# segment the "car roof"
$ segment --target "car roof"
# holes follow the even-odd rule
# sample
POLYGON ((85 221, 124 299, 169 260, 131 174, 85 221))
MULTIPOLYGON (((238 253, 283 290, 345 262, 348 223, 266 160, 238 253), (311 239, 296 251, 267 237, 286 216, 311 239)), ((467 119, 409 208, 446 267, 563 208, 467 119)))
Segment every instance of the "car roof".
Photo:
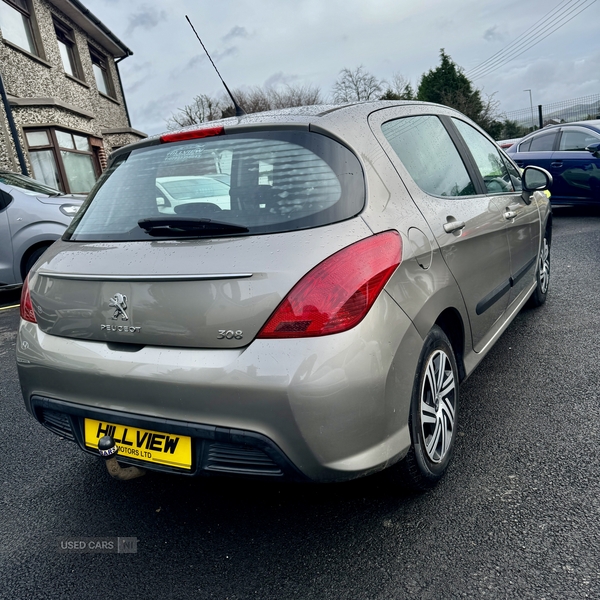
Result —
POLYGON ((570 122, 548 125, 540 129, 530 133, 526 135, 523 139, 524 140, 537 134, 560 128, 572 126, 581 126, 590 128, 595 130, 600 131, 600 119, 596 119, 592 120, 588 120, 570 122))
POLYGON ((211 128, 224 127, 228 133, 240 133, 266 127, 270 129, 287 128, 301 128, 308 129, 309 125, 319 124, 325 127, 333 122, 330 118, 335 117, 336 127, 346 117, 348 126, 355 124, 357 119, 366 119, 370 113, 389 107, 416 106, 428 107, 435 113, 445 111, 449 114, 462 114, 449 107, 433 103, 414 101, 398 101, 379 100, 375 101, 354 102, 342 104, 325 104, 287 108, 248 114, 238 117, 233 117, 200 123, 183 128, 150 136, 141 141, 122 147, 111 154, 111 159, 135 149, 159 144, 162 136, 166 134, 172 135, 205 128, 211 128))

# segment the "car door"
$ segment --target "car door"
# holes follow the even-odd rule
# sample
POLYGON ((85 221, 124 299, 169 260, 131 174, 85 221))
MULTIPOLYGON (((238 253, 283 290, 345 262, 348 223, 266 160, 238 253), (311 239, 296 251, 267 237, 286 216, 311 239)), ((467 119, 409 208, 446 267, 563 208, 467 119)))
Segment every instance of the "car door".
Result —
POLYGON ((587 203, 600 201, 600 159, 584 149, 589 145, 600 142, 600 135, 587 127, 562 127, 557 150, 553 152, 549 170, 553 176, 552 196, 554 200, 563 200, 570 203, 587 203))
POLYGON ((430 113, 394 119, 394 110, 373 113, 370 120, 370 125, 403 180, 413 199, 427 221, 448 267, 456 280, 465 302, 471 327, 473 345, 477 349, 485 344, 484 338, 507 308, 510 285, 510 263, 505 219, 499 206, 475 186, 472 175, 439 117, 430 113))
POLYGON ((548 131, 542 131, 527 139, 520 143, 517 148, 517 152, 511 155, 518 167, 523 168, 529 165, 538 166, 550 171, 550 165, 555 147, 559 131, 558 129, 552 129, 548 131))
POLYGON ((522 293, 525 288, 531 287, 534 279, 540 232, 538 206, 529 200, 529 195, 523 195, 520 175, 518 171, 498 149, 496 145, 477 130, 463 120, 452 117, 452 122, 460 134, 470 153, 483 180, 488 196, 496 203, 506 222, 506 231, 510 255, 510 281, 509 304, 516 300, 522 293))
POLYGON ((15 283, 13 267, 13 258, 12 239, 7 212, 9 204, 12 202, 12 196, 0 186, 0 240, 3 240, 0 244, 0 286, 15 283))

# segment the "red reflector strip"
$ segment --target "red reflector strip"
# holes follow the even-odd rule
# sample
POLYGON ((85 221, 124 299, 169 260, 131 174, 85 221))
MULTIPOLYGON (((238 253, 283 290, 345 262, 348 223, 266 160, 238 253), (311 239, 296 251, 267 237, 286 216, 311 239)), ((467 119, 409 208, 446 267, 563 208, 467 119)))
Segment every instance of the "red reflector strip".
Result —
POLYGON ((209 137, 220 135, 224 133, 224 126, 216 126, 214 127, 209 127, 172 133, 163 134, 160 138, 162 143, 176 142, 209 137))

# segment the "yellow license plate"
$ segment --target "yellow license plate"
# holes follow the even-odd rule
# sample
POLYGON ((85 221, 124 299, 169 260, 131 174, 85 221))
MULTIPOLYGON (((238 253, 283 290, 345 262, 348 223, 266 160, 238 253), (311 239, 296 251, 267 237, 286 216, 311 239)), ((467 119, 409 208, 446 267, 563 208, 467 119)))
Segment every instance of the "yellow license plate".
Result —
POLYGON ((118 456, 127 457, 158 464, 187 469, 191 469, 192 447, 191 437, 174 434, 169 434, 85 418, 85 443, 87 447, 97 449, 99 440, 106 435, 110 435, 115 441, 119 451, 118 456))

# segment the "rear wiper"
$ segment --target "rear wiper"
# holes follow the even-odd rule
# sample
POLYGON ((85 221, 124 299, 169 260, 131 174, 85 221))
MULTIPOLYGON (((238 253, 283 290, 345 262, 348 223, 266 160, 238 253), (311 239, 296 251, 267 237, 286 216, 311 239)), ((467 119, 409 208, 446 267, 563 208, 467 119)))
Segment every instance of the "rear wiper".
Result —
POLYGON ((138 220, 138 225, 151 235, 156 236, 190 235, 194 236, 205 235, 209 236, 246 233, 250 230, 245 227, 234 224, 212 220, 205 218, 181 217, 151 217, 138 220))

